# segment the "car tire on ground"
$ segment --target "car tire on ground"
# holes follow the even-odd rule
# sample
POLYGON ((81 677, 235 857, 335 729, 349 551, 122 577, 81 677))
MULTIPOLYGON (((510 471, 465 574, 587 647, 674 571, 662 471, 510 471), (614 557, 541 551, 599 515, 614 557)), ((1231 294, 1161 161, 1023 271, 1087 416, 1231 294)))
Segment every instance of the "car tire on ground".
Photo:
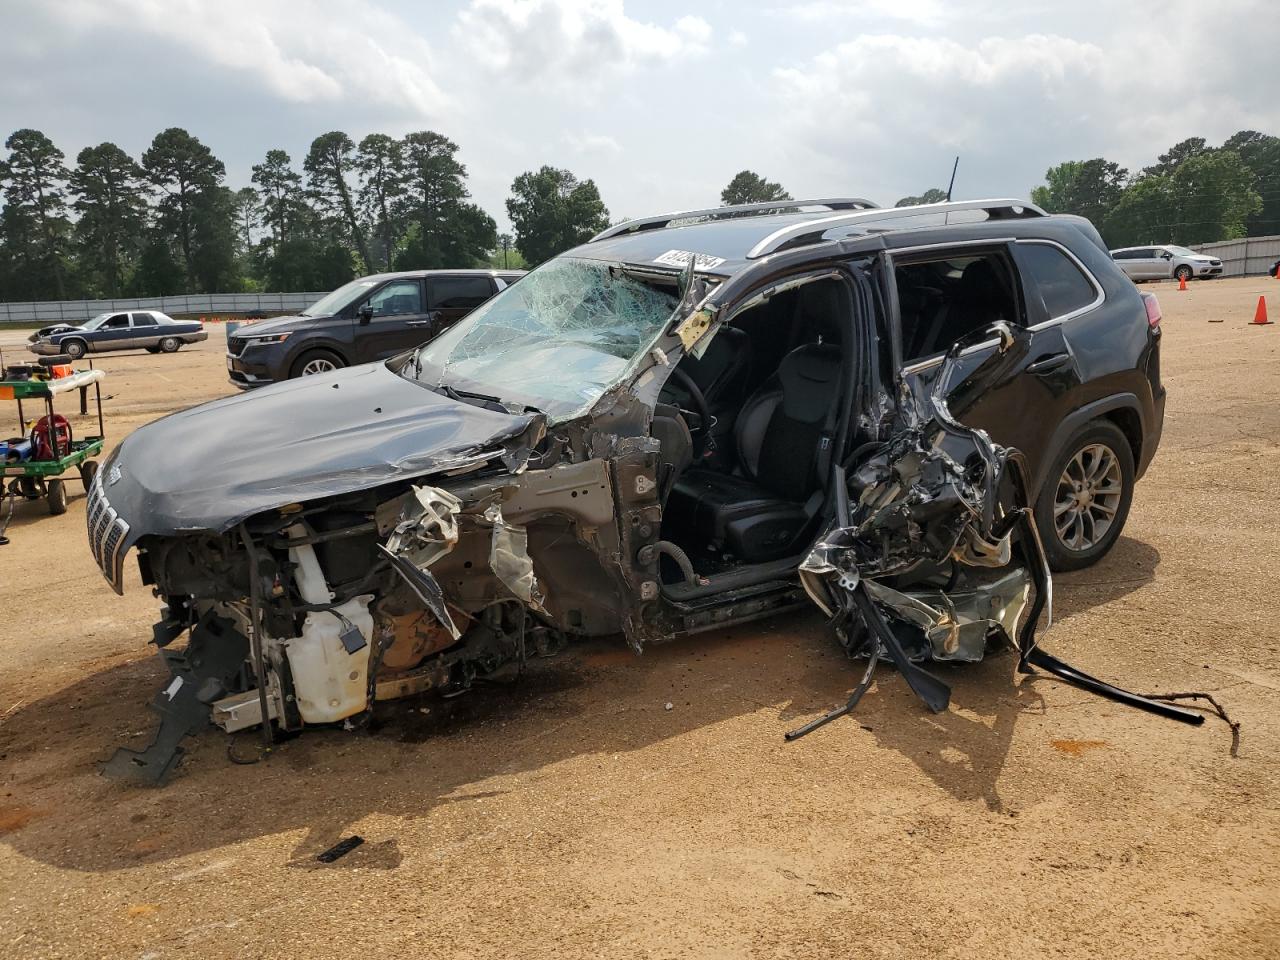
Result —
POLYGON ((87 345, 84 340, 76 339, 68 339, 62 341, 60 345, 61 351, 74 360, 80 359, 87 351, 87 345))
POLYGON ((169 336, 161 339, 158 344, 158 348, 161 352, 168 353, 172 353, 178 351, 181 345, 181 341, 178 337, 169 336))
POLYGON ((1191 268, 1185 265, 1181 265, 1174 271, 1174 278, 1178 280, 1191 280, 1193 276, 1191 268))
POLYGON ((80 475, 84 488, 88 493, 98 469, 98 463, 93 460, 86 460, 80 465, 79 470, 80 475))
POLYGON ((46 481, 46 495, 49 513, 53 515, 60 515, 66 513, 68 498, 65 483, 60 479, 54 478, 46 481))
POLYGON ((1092 565, 1109 551, 1121 533, 1131 505, 1135 478, 1134 457, 1128 438, 1113 422, 1095 419, 1074 434, 1051 464, 1035 507, 1035 518, 1050 566, 1055 571, 1076 570, 1092 565))
POLYGON ((159 347, 153 347, 146 347, 145 349, 147 353, 154 354, 158 354, 160 351, 159 347))
POLYGON ((332 351, 320 349, 312 349, 299 356, 292 365, 289 376, 293 378, 329 372, 346 366, 345 361, 332 351))

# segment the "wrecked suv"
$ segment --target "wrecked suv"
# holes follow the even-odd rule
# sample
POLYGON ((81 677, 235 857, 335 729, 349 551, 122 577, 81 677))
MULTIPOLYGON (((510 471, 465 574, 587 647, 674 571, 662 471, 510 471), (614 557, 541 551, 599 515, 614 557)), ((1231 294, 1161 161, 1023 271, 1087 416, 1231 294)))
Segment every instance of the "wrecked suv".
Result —
POLYGON ((386 361, 327 373, 195 407, 134 431, 104 465, 89 495, 88 534, 97 562, 118 593, 128 552, 165 604, 153 638, 173 676, 153 702, 163 722, 151 748, 118 752, 107 771, 158 780, 178 761, 181 738, 213 722, 227 731, 360 721, 378 702, 430 690, 453 694, 577 636, 619 634, 635 647, 817 603, 849 654, 875 661, 887 655, 932 709, 945 709, 947 688, 918 665, 927 660, 978 660, 994 642, 1016 642, 1024 670, 1039 665, 1094 691, 1172 715, 1180 714, 1074 671, 1036 646, 1036 622, 1050 600, 1050 570, 1088 565, 1113 545, 1162 430, 1158 307, 1124 278, 1089 222, 1001 199, 880 210, 862 199, 737 206, 625 222, 543 265, 429 343, 386 361))

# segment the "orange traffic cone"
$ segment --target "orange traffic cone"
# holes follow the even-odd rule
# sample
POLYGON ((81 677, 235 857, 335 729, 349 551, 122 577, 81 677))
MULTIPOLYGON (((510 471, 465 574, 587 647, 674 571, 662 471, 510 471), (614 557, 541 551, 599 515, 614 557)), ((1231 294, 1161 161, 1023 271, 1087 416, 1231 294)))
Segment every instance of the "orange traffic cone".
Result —
POLYGON ((1272 323, 1268 318, 1265 296, 1260 296, 1258 302, 1253 322, 1253 325, 1266 325, 1272 323))
POLYGON ((1185 275, 1181 275, 1179 278, 1179 282, 1178 291, 1187 291, 1187 284, 1185 275))

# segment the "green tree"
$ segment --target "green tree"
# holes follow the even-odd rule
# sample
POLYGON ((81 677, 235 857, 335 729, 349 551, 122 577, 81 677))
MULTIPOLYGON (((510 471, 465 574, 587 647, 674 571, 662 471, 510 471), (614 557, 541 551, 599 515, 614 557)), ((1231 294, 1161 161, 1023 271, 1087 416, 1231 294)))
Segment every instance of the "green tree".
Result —
POLYGON ((430 130, 408 134, 403 141, 405 178, 400 203, 403 217, 416 227, 395 259, 398 269, 423 269, 472 266, 486 261, 487 253, 497 245, 496 223, 477 206, 468 202, 469 194, 465 186, 466 168, 456 157, 457 145, 444 136, 430 130))
POLYGON ((141 168, 117 145, 106 142, 83 150, 77 155, 77 165, 70 177, 70 189, 75 198, 74 207, 79 217, 73 229, 83 278, 92 292, 110 297, 121 296, 146 240, 145 235, 147 207, 143 191, 141 168))
POLYGON ((370 255, 364 232, 348 180, 348 176, 354 165, 355 145, 345 133, 334 131, 319 136, 312 143, 303 165, 309 177, 309 185, 320 206, 344 225, 364 269, 372 269, 370 255))
POLYGON ((1235 152, 1223 150, 1203 152, 1180 161, 1171 173, 1142 176, 1127 188, 1108 221, 1106 233, 1109 242, 1117 246, 1156 243, 1197 244, 1245 236, 1247 219, 1261 208, 1261 200, 1253 188, 1254 176, 1235 152))
POLYGON ((938 188, 930 188, 919 196, 911 196, 903 197, 895 203, 895 207, 915 206, 917 205, 937 203, 946 201, 947 197, 946 191, 938 188))
POLYGON ((394 213, 398 208, 404 191, 404 157, 400 142, 384 134, 371 134, 362 139, 357 149, 355 164, 361 176, 359 200, 362 209, 372 225, 373 242, 370 252, 385 269, 390 271, 402 231, 400 220, 394 213))
POLYGON ((1173 228, 1174 210, 1172 178, 1164 174, 1140 177, 1125 189, 1120 199, 1101 229, 1109 245, 1114 247, 1173 242, 1173 228))
POLYGON ((161 232, 155 230, 142 250, 132 280, 131 293, 136 296, 162 296, 180 294, 188 290, 186 275, 183 265, 174 257, 172 245, 161 232))
POLYGON ((65 251, 69 229, 64 190, 68 172, 64 164, 64 154, 42 132, 32 129, 19 129, 4 142, 11 154, 0 166, 0 183, 4 190, 6 211, 11 206, 17 208, 9 224, 13 231, 5 239, 15 243, 20 261, 51 275, 58 299, 66 299, 65 251))
POLYGON ((743 170, 736 174, 722 192, 720 197, 722 205, 732 205, 773 201, 781 201, 793 199, 779 183, 769 181, 750 170, 743 170))
POLYGON ((252 230, 258 223, 258 193, 251 187, 243 187, 235 192, 235 211, 237 235, 237 241, 240 253, 246 257, 253 251, 252 230))
POLYGON ((166 129, 156 136, 142 158, 142 165, 150 180, 163 193, 158 206, 160 232, 177 246, 187 280, 192 283, 196 275, 195 252, 199 216, 214 212, 219 205, 209 200, 209 195, 217 190, 225 175, 225 167, 206 146, 184 129, 175 127, 166 129))
POLYGON ((243 285, 236 252, 237 238, 235 194, 229 188, 219 186, 200 194, 193 209, 194 219, 193 252, 195 267, 192 277, 198 289, 207 292, 238 292, 243 285))
POLYGON ((495 269, 503 269, 520 270, 527 269, 527 262, 517 247, 511 234, 503 233, 498 236, 498 247, 488 256, 488 265, 495 269))
POLYGON ((515 244, 530 264, 538 264, 565 250, 582 243, 609 225, 608 213, 592 180, 580 181, 568 170, 544 166, 537 171, 523 173, 514 180, 506 207, 515 232, 515 244))
POLYGON ((1176 215, 1173 232, 1174 242, 1186 245, 1239 238, 1247 235, 1247 220, 1262 209, 1262 202, 1253 185, 1257 178, 1236 153, 1228 151, 1212 151, 1193 156, 1179 163, 1171 177, 1176 215))
POLYGON ((1033 188, 1031 195, 1032 201, 1051 213, 1069 213, 1085 217, 1101 229, 1122 197, 1128 177, 1128 170, 1099 157, 1085 161, 1067 161, 1050 168, 1045 175, 1046 185, 1033 188))
POLYGON ((1258 213, 1250 217, 1246 225, 1248 236, 1270 235, 1280 233, 1280 137, 1273 136, 1250 130, 1237 132, 1224 143, 1222 149, 1236 153, 1255 176, 1254 188, 1260 196, 1263 205, 1258 213))
POLYGON ((1165 153, 1160 155, 1158 164, 1144 168, 1143 176, 1172 174, 1183 162, 1210 151, 1204 137, 1190 137, 1174 145, 1165 153))
POLYGON ((291 158, 285 150, 272 149, 267 151, 264 163, 253 165, 251 180, 258 188, 263 221, 272 231, 274 243, 277 247, 289 239, 291 230, 297 220, 302 219, 302 212, 299 208, 302 203, 302 176, 291 168, 291 158))

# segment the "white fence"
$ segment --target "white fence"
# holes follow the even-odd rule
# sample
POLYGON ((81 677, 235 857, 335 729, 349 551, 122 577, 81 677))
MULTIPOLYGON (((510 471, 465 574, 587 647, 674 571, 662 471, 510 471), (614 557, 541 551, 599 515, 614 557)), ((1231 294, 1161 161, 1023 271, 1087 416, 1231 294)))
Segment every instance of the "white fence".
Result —
POLYGON ((1224 267, 1223 276, 1261 275, 1266 273, 1275 262, 1280 259, 1280 235, 1255 237, 1195 245, 1191 249, 1221 259, 1224 267))
POLYGON ((82 322, 104 312, 134 310, 156 310, 169 314, 209 315, 244 314, 252 312, 275 313, 292 313, 302 310, 325 295, 327 292, 276 293, 198 294, 143 298, 122 298, 107 300, 88 300, 0 303, 0 325, 8 323, 25 323, 82 322))

